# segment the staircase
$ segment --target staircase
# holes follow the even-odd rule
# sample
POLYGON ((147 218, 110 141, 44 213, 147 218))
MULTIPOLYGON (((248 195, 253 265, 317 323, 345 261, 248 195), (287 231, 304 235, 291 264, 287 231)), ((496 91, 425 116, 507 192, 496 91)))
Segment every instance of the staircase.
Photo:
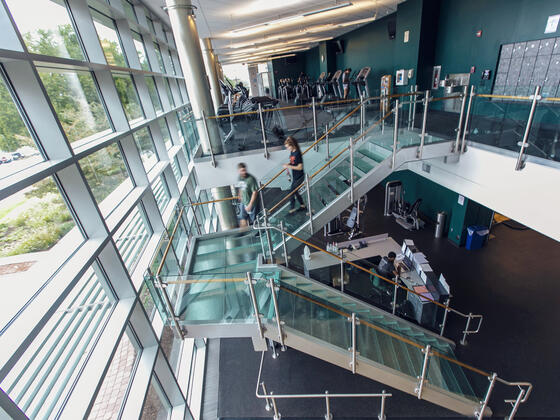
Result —
MULTIPOLYGON (((305 172, 310 177, 308 193, 305 185, 300 189, 300 193, 308 209, 311 208, 312 219, 308 212, 301 211, 291 215, 287 213, 290 209, 289 200, 285 199, 290 184, 287 172, 273 179, 273 174, 279 173, 277 167, 268 177, 273 180, 263 189, 264 205, 268 211, 268 219, 271 224, 278 224, 282 220, 287 231, 303 239, 307 239, 316 231, 353 204, 351 197, 356 201, 405 163, 419 160, 443 157, 453 159, 457 156, 452 151, 453 141, 427 134, 420 154, 420 133, 416 130, 399 126, 397 147, 393 155, 394 126, 386 125, 383 130, 378 121, 372 122, 363 135, 359 134, 359 125, 355 125, 355 139, 350 151, 348 138, 343 139, 339 138, 328 147, 320 142, 316 150, 310 150, 307 154, 312 154, 314 165, 310 167, 305 164, 305 172)), ((282 245, 277 232, 272 232, 273 249, 277 249, 282 245)), ((289 252, 295 244, 288 242, 289 252)))
MULTIPOLYGON (((261 240, 253 230, 237 230, 195 238, 182 280, 168 282, 168 288, 173 287, 171 294, 177 296, 175 310, 186 337, 250 337, 258 350, 267 348, 263 338, 268 338, 331 363, 434 403, 466 416, 473 416, 483 398, 488 382, 481 378, 486 387, 477 387, 478 382, 470 380, 473 374, 455 359, 453 342, 421 327, 347 295, 280 265, 262 263, 261 240), (273 279, 278 307, 278 316, 275 309, 269 279, 273 279), (430 357, 424 369, 425 351, 430 351, 430 357), (260 324, 255 317, 255 305, 260 315, 260 324), (252 278, 252 286, 246 280, 248 272, 252 278), (277 315, 281 324, 280 332, 276 320, 277 315), (419 385, 422 376, 426 379, 419 385)), ((485 414, 492 412, 487 408, 485 414)))

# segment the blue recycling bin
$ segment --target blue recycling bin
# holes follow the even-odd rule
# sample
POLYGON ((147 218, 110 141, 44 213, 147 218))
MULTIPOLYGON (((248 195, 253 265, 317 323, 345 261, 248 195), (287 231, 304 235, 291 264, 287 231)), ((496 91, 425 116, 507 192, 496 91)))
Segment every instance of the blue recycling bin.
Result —
POLYGON ((484 226, 478 226, 474 225, 467 228, 467 237, 465 246, 467 250, 474 250, 482 248, 486 240, 489 233, 488 227, 484 226))

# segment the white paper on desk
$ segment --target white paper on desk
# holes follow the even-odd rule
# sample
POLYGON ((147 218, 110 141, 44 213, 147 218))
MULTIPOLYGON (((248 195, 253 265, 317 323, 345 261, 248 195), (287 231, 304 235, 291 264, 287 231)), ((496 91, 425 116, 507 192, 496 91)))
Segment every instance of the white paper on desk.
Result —
POLYGON ((427 264, 420 264, 420 269, 421 267, 422 272, 431 272, 433 271, 430 265, 426 263, 427 264))
POLYGON ((414 241, 410 239, 406 239, 404 240, 404 244, 406 244, 408 246, 412 246, 414 245, 414 241))
POLYGON ((428 260, 426 258, 425 254, 421 253, 422 252, 418 252, 413 254, 413 259, 419 264, 423 264, 428 262, 428 260))
POLYGON ((405 257, 404 254, 400 253, 398 255, 397 253, 395 260, 398 262, 404 260, 405 257))

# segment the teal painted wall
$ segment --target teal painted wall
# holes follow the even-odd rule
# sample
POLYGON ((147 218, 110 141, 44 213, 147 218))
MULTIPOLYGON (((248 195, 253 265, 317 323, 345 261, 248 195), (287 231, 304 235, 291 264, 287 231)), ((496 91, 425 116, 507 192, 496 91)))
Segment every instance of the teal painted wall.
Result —
POLYGON ((386 182, 396 180, 403 182, 404 197, 406 201, 412 203, 419 198, 423 198, 419 209, 423 217, 435 222, 438 212, 443 211, 447 214, 445 231, 447 232, 448 239, 459 246, 464 245, 466 238, 466 230, 469 225, 482 225, 489 226, 493 211, 467 198, 464 199, 463 205, 458 203, 459 194, 411 171, 407 170, 393 172, 389 177, 382 181, 381 185, 385 186, 386 182))
POLYGON ((438 25, 435 62, 442 65, 442 76, 448 73, 469 72, 471 66, 476 66, 476 71, 471 77, 471 83, 476 84, 478 92, 490 92, 496 69, 500 47, 503 43, 518 42, 560 36, 560 30, 552 34, 544 34, 545 26, 549 15, 560 14, 560 0, 471 0, 467 1, 459 0, 443 0, 441 4, 438 25), (480 80, 483 69, 492 69, 492 80, 486 81, 480 80), (475 32, 482 29, 482 38, 476 38, 475 32))
POLYGON ((321 47, 317 46, 308 51, 301 55, 305 67, 304 72, 311 78, 309 79, 313 81, 317 79, 321 71, 320 60, 320 48, 321 47))
MULTIPOLYGON (((375 95, 379 93, 380 77, 386 74, 393 74, 394 68, 394 51, 396 40, 390 40, 388 36, 387 25, 389 21, 395 21, 398 15, 394 13, 337 38, 343 42, 344 46, 344 53, 336 56, 336 69, 344 69, 350 67, 353 71, 369 65, 372 69, 368 79, 371 94, 375 95)), ((351 94, 355 95, 354 89, 351 94)))

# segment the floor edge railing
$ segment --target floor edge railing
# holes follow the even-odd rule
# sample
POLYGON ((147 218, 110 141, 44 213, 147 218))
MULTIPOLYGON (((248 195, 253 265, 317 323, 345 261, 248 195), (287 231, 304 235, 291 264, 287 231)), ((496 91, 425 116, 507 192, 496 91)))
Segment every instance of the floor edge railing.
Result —
POLYGON ((273 411, 273 420, 281 420, 281 414, 278 409, 276 401, 278 399, 284 400, 289 399, 325 399, 325 413, 324 418, 327 420, 333 420, 333 415, 330 406, 330 398, 381 398, 380 409, 378 416, 378 420, 386 420, 385 414, 386 398, 392 397, 392 393, 388 393, 384 390, 380 393, 350 393, 346 394, 336 393, 331 394, 327 391, 323 394, 275 394, 272 391, 268 392, 264 381, 261 381, 265 352, 261 352, 261 358, 257 380, 255 395, 258 399, 265 399, 265 411, 273 411), (262 394, 259 393, 259 388, 262 388, 262 394))

